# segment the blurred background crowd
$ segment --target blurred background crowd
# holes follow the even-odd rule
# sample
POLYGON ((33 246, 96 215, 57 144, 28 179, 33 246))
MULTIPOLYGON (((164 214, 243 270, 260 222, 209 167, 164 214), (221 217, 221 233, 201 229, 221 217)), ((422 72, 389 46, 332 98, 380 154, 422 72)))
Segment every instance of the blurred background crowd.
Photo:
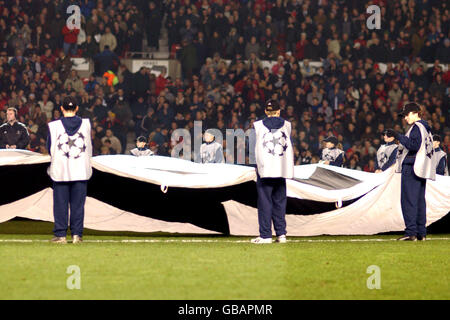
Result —
POLYGON ((387 127, 402 132, 407 127, 397 113, 406 101, 416 101, 422 105, 433 132, 442 138, 441 148, 448 153, 450 145, 450 30, 448 2, 439 0, 290 0, 243 0, 165 0, 8 0, 0 2, 0 123, 5 121, 7 107, 18 108, 18 120, 27 126, 31 138, 28 149, 46 154, 47 123, 62 116, 58 108, 66 95, 72 95, 79 100, 80 115, 91 119, 94 154, 117 154, 129 152, 130 141, 141 134, 148 138, 150 148, 157 154, 169 156, 175 142, 171 140, 172 132, 179 127, 193 130, 195 120, 202 121, 203 129, 216 128, 224 132, 228 129, 250 129, 255 121, 263 117, 264 104, 269 98, 278 101, 284 118, 292 122, 296 164, 318 163, 323 138, 332 135, 338 138, 345 152, 345 167, 374 172, 376 152, 382 142, 382 134, 387 127), (173 79, 164 71, 157 76, 144 67, 134 74, 121 62, 127 53, 142 52, 144 38, 151 49, 158 51, 162 28, 167 30, 169 48, 181 64, 182 76, 173 79), (73 68, 72 56, 93 59, 95 71, 89 78, 81 78, 73 68), (381 30, 368 30, 366 8, 370 3, 381 7, 381 30), (81 28, 70 30, 66 25, 67 7, 74 4, 81 8, 81 28))

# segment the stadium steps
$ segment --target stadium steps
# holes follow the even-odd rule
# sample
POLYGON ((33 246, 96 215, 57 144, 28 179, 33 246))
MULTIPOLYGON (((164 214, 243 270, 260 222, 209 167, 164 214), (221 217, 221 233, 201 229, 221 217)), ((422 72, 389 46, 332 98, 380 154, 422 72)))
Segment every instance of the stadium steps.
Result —
POLYGON ((163 17, 161 32, 160 31, 159 47, 159 51, 154 53, 154 58, 157 59, 169 59, 170 53, 170 49, 168 43, 168 31, 165 27, 166 16, 163 17))

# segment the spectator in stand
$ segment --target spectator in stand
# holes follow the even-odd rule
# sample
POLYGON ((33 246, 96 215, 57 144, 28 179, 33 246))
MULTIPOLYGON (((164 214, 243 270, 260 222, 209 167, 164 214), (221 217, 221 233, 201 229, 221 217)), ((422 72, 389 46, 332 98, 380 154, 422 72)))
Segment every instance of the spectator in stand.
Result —
POLYGON ((155 92, 156 96, 159 96, 162 90, 163 91, 165 89, 168 82, 166 75, 167 72, 165 68, 164 67, 161 71, 161 72, 156 79, 156 88, 155 92))
MULTIPOLYGON (((402 120, 397 113, 406 102, 415 100, 423 103, 433 133, 441 133, 443 150, 447 152, 450 135, 448 124, 450 70, 447 65, 449 46, 448 7, 444 1, 428 1, 426 6, 414 0, 403 6, 394 1, 377 2, 382 9, 385 28, 379 33, 367 29, 365 25, 365 8, 369 1, 346 2, 329 0, 318 5, 313 2, 247 2, 229 1, 224 5, 206 0, 193 7, 190 2, 169 1, 166 6, 153 1, 162 21, 166 19, 170 45, 180 45, 182 28, 188 40, 190 29, 198 32, 176 54, 182 65, 182 76, 173 82, 161 79, 176 70, 168 70, 165 76, 155 77, 147 67, 133 74, 120 64, 120 59, 98 55, 100 41, 106 42, 110 29, 116 40, 117 55, 143 51, 143 36, 152 37, 152 42, 160 43, 155 30, 147 30, 148 25, 158 20, 149 19, 150 2, 118 0, 111 1, 85 0, 77 2, 83 12, 82 28, 86 34, 86 41, 79 46, 78 52, 85 58, 95 58, 95 74, 101 77, 108 69, 117 74, 118 83, 112 87, 91 80, 80 92, 71 80, 73 46, 64 54, 64 37, 61 32, 66 22, 65 7, 78 1, 34 0, 29 2, 3 1, 0 7, 0 120, 6 119, 5 108, 17 105, 19 119, 35 132, 33 150, 45 150, 40 143, 47 136, 46 123, 54 114, 50 104, 59 105, 66 96, 71 95, 80 102, 80 111, 93 121, 94 154, 99 154, 105 128, 113 128, 124 136, 126 131, 142 131, 147 137, 162 132, 161 124, 166 127, 168 137, 178 127, 193 128, 193 119, 201 119, 210 126, 224 131, 228 128, 248 128, 261 116, 261 102, 271 98, 280 101, 283 115, 292 119, 293 140, 298 141, 296 163, 317 162, 321 139, 332 134, 343 144, 352 168, 370 168, 369 160, 379 146, 380 132, 390 127, 402 130, 402 120), (133 121, 126 129, 120 122, 120 116, 109 116, 120 96, 131 109, 133 121), (282 55, 283 61, 273 69, 262 67, 282 55), (46 95, 45 111, 36 106, 36 101, 43 102, 46 95), (257 46, 261 48, 246 55, 246 50, 257 46), (149 119, 147 110, 150 106, 154 110, 149 119), (414 20, 408 8, 414 8, 414 20), (166 98, 159 104, 158 95, 166 98), (135 112, 135 104, 143 109, 135 112), (232 61, 224 64, 223 59, 232 61)), ((172 146, 163 143, 158 146, 161 153, 167 154, 172 146)))
POLYGON ((160 32, 162 24, 162 18, 160 10, 153 1, 148 2, 148 7, 146 11, 146 24, 147 42, 149 47, 157 51, 159 50, 159 42, 160 32))
POLYGON ((60 51, 58 59, 56 60, 55 69, 59 74, 59 78, 64 82, 70 73, 73 64, 70 58, 64 51, 60 51))
POLYGON ((138 27, 137 23, 133 23, 132 28, 129 28, 127 38, 128 36, 128 43, 129 51, 134 52, 142 52, 142 46, 143 34, 141 30, 138 27))
POLYGON ((69 28, 66 24, 62 29, 62 34, 64 38, 64 39, 63 49, 66 56, 70 53, 74 57, 77 53, 78 46, 77 41, 78 36, 80 32, 80 29, 73 27, 69 28))
POLYGON ((107 128, 105 136, 101 139, 101 140, 103 144, 111 148, 115 151, 116 154, 120 154, 122 150, 122 147, 119 139, 115 136, 114 135, 112 130, 107 128), (108 140, 110 145, 104 143, 108 140))
POLYGON ((83 57, 87 58, 91 58, 95 56, 98 52, 99 51, 99 47, 97 43, 94 38, 90 35, 87 35, 86 40, 81 46, 81 48, 83 53, 83 57))
POLYGON ((179 58, 181 62, 183 72, 183 76, 189 79, 190 78, 192 77, 193 73, 198 67, 197 51, 195 46, 191 43, 185 38, 182 42, 182 48, 180 51, 179 58))
POLYGON ((99 76, 103 76, 104 73, 110 70, 115 71, 120 63, 120 59, 118 57, 115 53, 111 51, 109 45, 105 45, 103 51, 94 56, 94 59, 98 68, 96 68, 96 75, 99 76))
POLYGON ((100 41, 99 44, 100 52, 104 52, 106 50, 111 50, 111 52, 114 52, 117 46, 117 40, 115 36, 111 32, 111 28, 107 26, 106 28, 105 26, 105 33, 101 35, 100 41))
POLYGON ((68 87, 69 86, 78 93, 79 93, 84 89, 84 85, 80 78, 79 78, 78 74, 76 70, 72 70, 69 78, 67 78, 64 84, 64 88, 67 89, 68 87))

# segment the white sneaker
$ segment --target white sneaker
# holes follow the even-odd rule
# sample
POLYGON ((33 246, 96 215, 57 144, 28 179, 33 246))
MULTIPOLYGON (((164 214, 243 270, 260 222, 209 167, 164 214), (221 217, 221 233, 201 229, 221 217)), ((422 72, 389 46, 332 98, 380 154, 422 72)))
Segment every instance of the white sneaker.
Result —
POLYGON ((276 242, 279 243, 285 243, 287 242, 286 235, 282 235, 280 236, 279 236, 276 238, 276 242))
POLYGON ((73 244, 82 243, 82 237, 78 236, 79 235, 74 235, 72 238, 73 241, 72 242, 73 244))
POLYGON ((263 244, 272 243, 272 238, 266 238, 256 237, 258 238, 251 239, 251 243, 258 244, 263 244))

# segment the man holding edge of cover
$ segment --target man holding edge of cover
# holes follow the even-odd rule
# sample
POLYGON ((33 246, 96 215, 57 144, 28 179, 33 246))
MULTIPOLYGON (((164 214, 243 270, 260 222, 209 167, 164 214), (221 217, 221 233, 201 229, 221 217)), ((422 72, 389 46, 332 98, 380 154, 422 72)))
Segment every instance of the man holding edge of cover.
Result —
POLYGON ((62 118, 49 123, 49 132, 47 142, 47 147, 51 156, 51 163, 48 169, 48 173, 53 181, 54 238, 50 241, 54 243, 67 243, 66 236, 68 227, 69 205, 70 207, 70 226, 73 243, 78 243, 82 242, 83 227, 84 221, 84 208, 87 191, 87 182, 92 175, 91 159, 92 155, 91 127, 89 119, 82 119, 76 115, 78 109, 78 105, 74 98, 69 96, 64 99, 63 104, 60 108, 63 114, 62 118))
POLYGON ((427 122, 421 119, 422 112, 420 106, 414 102, 410 102, 404 105, 400 114, 411 127, 405 135, 400 134, 391 129, 388 129, 388 134, 392 134, 400 143, 398 150, 396 172, 401 174, 401 204, 402 212, 405 224, 405 235, 396 240, 402 241, 422 241, 426 240, 426 204, 425 200, 426 180, 428 179, 435 180, 436 169, 434 163, 434 158, 433 139, 430 128, 427 122))

